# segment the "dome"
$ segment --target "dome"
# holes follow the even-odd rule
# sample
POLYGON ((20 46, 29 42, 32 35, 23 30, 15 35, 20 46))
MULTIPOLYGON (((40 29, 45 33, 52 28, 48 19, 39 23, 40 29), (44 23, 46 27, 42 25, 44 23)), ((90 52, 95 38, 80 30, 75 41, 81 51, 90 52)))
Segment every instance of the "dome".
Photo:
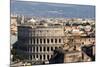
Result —
POLYGON ((34 22, 32 23, 36 22, 36 20, 32 18, 33 19, 31 19, 27 22, 34 22))
POLYGON ((85 29, 85 31, 90 31, 91 30, 91 26, 86 26, 85 29))
POLYGON ((46 23, 44 23, 44 26, 47 27, 49 25, 46 23))
POLYGON ((80 31, 76 29, 71 31, 74 33, 76 33, 80 31))

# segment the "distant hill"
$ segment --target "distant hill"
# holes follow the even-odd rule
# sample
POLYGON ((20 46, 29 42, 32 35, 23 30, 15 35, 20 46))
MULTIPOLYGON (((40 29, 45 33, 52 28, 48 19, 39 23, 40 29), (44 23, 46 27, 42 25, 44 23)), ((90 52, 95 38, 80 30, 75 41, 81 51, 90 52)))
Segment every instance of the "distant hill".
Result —
POLYGON ((51 17, 62 17, 66 18, 64 17, 71 18, 95 18, 95 6, 89 5, 81 5, 67 4, 61 4, 53 3, 39 2, 24 1, 11 1, 11 13, 14 14, 19 14, 29 16, 36 16, 51 17))

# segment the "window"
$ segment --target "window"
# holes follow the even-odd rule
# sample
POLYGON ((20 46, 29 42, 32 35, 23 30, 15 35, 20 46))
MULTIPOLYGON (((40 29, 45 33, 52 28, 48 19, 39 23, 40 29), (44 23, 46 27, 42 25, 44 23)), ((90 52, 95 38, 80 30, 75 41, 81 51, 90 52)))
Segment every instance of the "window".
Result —
POLYGON ((53 57, 53 55, 50 56, 53 57))
POLYGON ((29 47, 28 46, 27 51, 29 51, 29 47))
POLYGON ((34 45, 35 43, 35 39, 33 39, 34 41, 34 45))
POLYGON ((49 51, 49 47, 47 47, 47 51, 49 51))
POLYGON ((42 43, 42 39, 40 39, 40 43, 42 43))
POLYGON ((73 50, 76 50, 76 46, 75 45, 73 50))
POLYGON ((45 44, 45 40, 44 38, 44 42, 45 44))
POLYGON ((36 58, 38 58, 38 55, 36 55, 36 58))
POLYGON ((30 38, 30 41, 32 45, 32 38, 30 38))
POLYGON ((53 43, 53 39, 51 39, 51 43, 53 43))
POLYGON ((38 46, 37 48, 37 53, 38 51, 38 46))
POLYGON ((45 46, 43 50, 45 51, 45 46))
POLYGON ((37 40, 37 45, 38 43, 38 38, 37 40))
POLYGON ((33 47, 33 53, 35 51, 35 47, 33 47))
POLYGON ((47 43, 49 43, 49 39, 47 39, 47 43))
POLYGON ((42 47, 40 47, 40 51, 42 51, 42 47))
POLYGON ((57 43, 57 39, 55 39, 55 43, 57 43))
MULTIPOLYGON (((30 43, 30 38, 28 41, 29 45, 30 43)), ((23 39, 20 40, 23 41, 23 39)))
POLYGON ((47 55, 47 59, 49 60, 49 55, 47 55))
POLYGON ((84 42, 82 42, 82 45, 84 45, 84 42))
POLYGON ((30 55, 30 59, 32 59, 32 55, 30 55))
POLYGON ((51 51, 53 51, 53 47, 51 47, 51 51))
POLYGON ((35 58, 35 55, 33 55, 33 58, 35 58))
POLYGON ((46 31, 49 32, 49 30, 46 31))
POLYGON ((41 61, 42 57, 40 54, 40 59, 41 61))
POLYGON ((91 39, 88 40, 91 41, 91 39))
POLYGON ((34 43, 33 40, 34 41, 32 37, 32 44, 34 43))
POLYGON ((61 39, 59 39, 59 43, 61 43, 61 39))
POLYGON ((39 32, 41 33, 43 31, 40 30, 39 32))
POLYGON ((54 48, 57 49, 57 47, 54 48))
POLYGON ((45 55, 43 55, 43 56, 45 60, 45 55))
POLYGON ((30 51, 32 51, 32 47, 30 47, 30 51))
POLYGON ((28 43, 28 38, 25 38, 25 42, 28 43))

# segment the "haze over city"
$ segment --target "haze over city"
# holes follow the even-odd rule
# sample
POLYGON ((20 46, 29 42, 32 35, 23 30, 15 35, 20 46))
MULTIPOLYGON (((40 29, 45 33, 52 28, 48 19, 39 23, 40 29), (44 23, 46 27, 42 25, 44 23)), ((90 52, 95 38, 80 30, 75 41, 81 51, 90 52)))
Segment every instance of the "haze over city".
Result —
POLYGON ((27 1, 17 1, 13 0, 15 1, 11 1, 11 13, 13 14, 17 14, 29 16, 38 16, 42 17, 40 16, 45 17, 56 17, 71 18, 94 18, 95 16, 95 6, 91 5, 82 5, 68 4, 63 4, 51 3, 41 2, 27 1))

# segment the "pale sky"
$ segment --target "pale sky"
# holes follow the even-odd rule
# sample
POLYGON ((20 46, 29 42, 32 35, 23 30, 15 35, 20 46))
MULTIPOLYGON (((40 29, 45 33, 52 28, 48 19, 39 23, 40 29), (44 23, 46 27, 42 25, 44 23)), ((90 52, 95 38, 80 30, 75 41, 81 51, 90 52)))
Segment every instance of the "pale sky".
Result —
POLYGON ((35 1, 46 2, 50 2, 59 3, 63 3, 76 4, 80 4, 91 5, 95 5, 96 1, 95 3, 95 0, 22 0, 25 1, 35 1))

